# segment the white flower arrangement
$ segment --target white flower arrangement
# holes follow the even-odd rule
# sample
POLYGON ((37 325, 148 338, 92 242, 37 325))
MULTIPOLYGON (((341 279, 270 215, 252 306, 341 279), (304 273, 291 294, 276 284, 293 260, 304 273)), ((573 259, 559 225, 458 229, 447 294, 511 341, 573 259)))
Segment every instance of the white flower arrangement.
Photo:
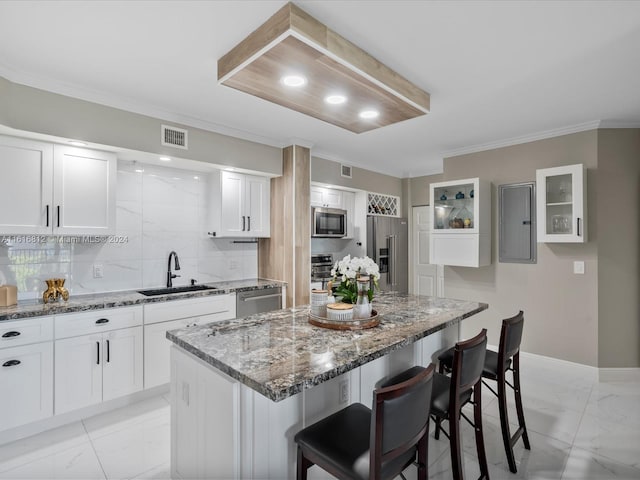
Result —
MULTIPOLYGON (((336 288, 336 295, 343 295, 343 301, 354 304, 357 297, 357 286, 356 281, 359 276, 369 276, 373 281, 373 286, 377 287, 380 276, 378 265, 372 259, 367 256, 363 257, 352 257, 348 255, 341 260, 336 262, 330 273, 334 281, 341 281, 340 285, 336 288)), ((373 298, 373 288, 368 290, 369 301, 373 298)))

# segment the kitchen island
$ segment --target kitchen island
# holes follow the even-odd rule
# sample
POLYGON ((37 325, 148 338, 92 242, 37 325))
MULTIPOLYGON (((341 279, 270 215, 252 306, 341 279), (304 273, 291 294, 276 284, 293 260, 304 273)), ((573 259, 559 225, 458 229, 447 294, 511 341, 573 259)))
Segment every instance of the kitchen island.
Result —
POLYGON ((381 317, 380 325, 372 329, 357 331, 335 331, 312 326, 308 322, 308 306, 294 308, 167 332, 167 338, 172 341, 171 382, 172 478, 295 478, 295 456, 293 437, 297 431, 350 403, 359 402, 370 405, 375 384, 383 377, 417 364, 428 365, 434 354, 457 340, 459 323, 466 318, 488 308, 487 304, 441 298, 385 293, 375 297, 374 306, 381 317))

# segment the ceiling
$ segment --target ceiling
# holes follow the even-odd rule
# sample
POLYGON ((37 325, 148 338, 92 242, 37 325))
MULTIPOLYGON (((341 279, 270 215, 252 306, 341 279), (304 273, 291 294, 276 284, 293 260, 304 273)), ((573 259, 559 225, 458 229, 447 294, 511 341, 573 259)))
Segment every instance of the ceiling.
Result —
POLYGON ((640 2, 510 2, 363 1, 295 1, 304 10, 431 94, 431 114, 358 135, 261 99, 217 84, 216 61, 278 10, 286 1, 239 1, 0 1, 0 75, 14 82, 276 146, 295 143, 311 146, 314 155, 401 177, 441 172, 443 157, 593 127, 602 121, 611 126, 640 126, 640 2))

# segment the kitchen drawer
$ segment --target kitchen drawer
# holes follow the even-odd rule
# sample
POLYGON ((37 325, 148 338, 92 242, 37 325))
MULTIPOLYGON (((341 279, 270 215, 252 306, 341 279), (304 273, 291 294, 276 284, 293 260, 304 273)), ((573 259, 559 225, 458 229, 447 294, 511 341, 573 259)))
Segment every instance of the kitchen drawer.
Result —
POLYGON ((190 317, 216 315, 209 320, 210 321, 235 318, 235 293, 229 294, 213 295, 188 299, 148 304, 144 305, 144 324, 150 324, 190 317))
POLYGON ((53 316, 30 319, 0 322, 0 349, 5 348, 53 340, 53 316))
POLYGON ((61 315, 55 315, 55 338, 57 339, 97 333, 118 329, 138 326, 142 324, 142 318, 143 310, 141 306, 95 310, 77 313, 61 315))

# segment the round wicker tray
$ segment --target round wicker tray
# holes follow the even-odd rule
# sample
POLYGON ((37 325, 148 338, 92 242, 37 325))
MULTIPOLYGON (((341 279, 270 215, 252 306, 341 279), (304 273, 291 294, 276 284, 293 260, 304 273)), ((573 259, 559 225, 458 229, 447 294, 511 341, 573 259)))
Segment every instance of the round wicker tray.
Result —
POLYGON ((375 327, 380 323, 380 319, 376 310, 372 310, 372 314, 370 318, 344 321, 340 321, 330 320, 324 317, 320 317, 309 313, 309 318, 308 322, 313 325, 318 327, 339 330, 361 330, 375 327))

